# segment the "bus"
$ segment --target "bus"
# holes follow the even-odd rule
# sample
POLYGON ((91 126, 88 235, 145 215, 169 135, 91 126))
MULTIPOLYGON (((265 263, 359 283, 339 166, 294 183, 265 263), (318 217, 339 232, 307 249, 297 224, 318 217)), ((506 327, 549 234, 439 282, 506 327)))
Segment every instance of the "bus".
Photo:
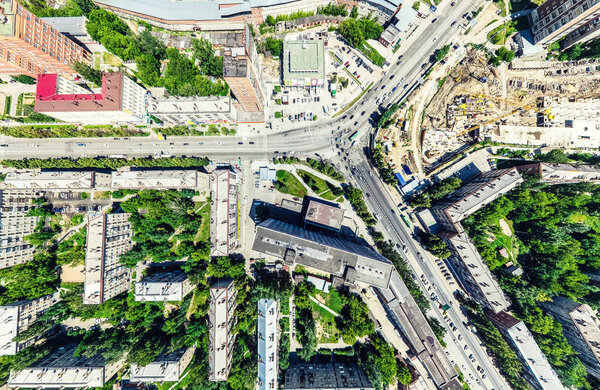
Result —
POLYGON ((413 226, 411 222, 406 215, 402 214, 401 217, 403 221, 407 226, 410 230, 411 228, 412 230, 413 226))
POLYGON ((349 140, 354 141, 358 136, 360 132, 358 129, 357 131, 356 131, 350 136, 349 140))

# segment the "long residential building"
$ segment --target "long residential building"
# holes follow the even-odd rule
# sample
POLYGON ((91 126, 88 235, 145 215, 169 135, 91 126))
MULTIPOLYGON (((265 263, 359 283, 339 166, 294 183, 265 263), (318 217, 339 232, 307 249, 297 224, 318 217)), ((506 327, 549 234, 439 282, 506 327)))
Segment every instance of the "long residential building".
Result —
POLYGON ((35 216, 28 216, 28 212, 35 207, 33 200, 41 196, 37 191, 31 190, 0 189, 0 269, 9 267, 30 261, 33 257, 36 247, 25 241, 25 237, 33 233, 35 230, 39 221, 39 217, 35 216))
POLYGON ((159 119, 167 124, 176 125, 201 124, 225 122, 235 122, 237 117, 236 111, 230 96, 213 96, 199 97, 195 96, 193 97, 178 97, 154 98, 148 102, 148 114, 159 119))
POLYGON ((578 354, 579 358, 585 366, 588 374, 600 380, 600 322, 594 310, 586 304, 580 304, 563 297, 557 297, 551 302, 545 302, 541 305, 562 325, 563 333, 571 345, 578 354))
POLYGON ((210 229, 211 241, 211 256, 228 256, 231 250, 235 249, 238 245, 238 183, 240 178, 238 174, 230 169, 217 169, 212 173, 210 181, 211 193, 211 225, 210 229))
POLYGON ((323 363, 313 363, 299 362, 291 365, 285 372, 285 382, 283 388, 286 390, 328 390, 332 389, 341 390, 374 390, 373 386, 362 368, 355 364, 346 364, 341 362, 323 363))
POLYGON ((12 303, 4 306, 0 306, 0 356, 5 355, 14 355, 18 352, 34 343, 38 337, 36 336, 20 341, 13 341, 13 339, 28 329, 31 325, 35 323, 45 311, 59 301, 59 292, 31 300, 24 300, 12 303))
POLYGON ((131 363, 130 374, 130 379, 135 382, 177 382, 181 379, 184 372, 193 358, 196 348, 195 346, 184 349, 180 349, 166 355, 159 356, 157 360, 142 367, 136 363, 131 363))
POLYGON ((529 17, 534 44, 538 44, 547 45, 562 39, 561 46, 565 49, 579 42, 586 41, 597 37, 600 33, 600 0, 547 0, 529 14, 529 17))
POLYGON ((142 123, 145 119, 147 90, 122 73, 102 73, 102 89, 97 93, 87 90, 81 90, 75 86, 73 82, 64 78, 57 74, 47 73, 38 75, 35 103, 35 111, 48 115, 66 122, 91 125, 111 123, 132 123, 137 122, 142 123))
POLYGON ((141 281, 135 283, 135 301, 166 302, 182 301, 195 287, 184 272, 179 271, 177 272, 159 272, 143 278, 141 281))
POLYGON ((26 74, 32 77, 45 73, 56 73, 66 76, 71 76, 74 72, 70 66, 73 62, 79 61, 89 64, 91 60, 91 52, 79 42, 62 33, 50 22, 36 16, 16 0, 0 0, 0 74, 26 74))
POLYGON ((119 261, 119 256, 130 250, 133 246, 131 238, 133 234, 131 225, 128 221, 129 214, 119 213, 111 214, 93 214, 87 216, 87 238, 85 266, 84 294, 83 304, 100 304, 130 289, 132 269, 123 266, 119 261))
POLYGON ((506 312, 501 312, 497 313, 488 313, 488 317, 498 328, 502 334, 517 353, 517 356, 524 366, 524 377, 535 390, 561 390, 565 389, 552 367, 534 339, 531 333, 523 322, 518 320, 506 312))
POLYGON ((177 170, 161 169, 157 170, 129 168, 111 172, 111 177, 110 188, 114 190, 117 189, 187 189, 206 188, 208 182, 206 175, 194 169, 181 169, 177 170))
POLYGON ((235 321, 234 311, 236 306, 235 301, 237 293, 235 288, 233 279, 221 279, 212 285, 210 289, 209 330, 209 381, 226 381, 231 367, 231 360, 234 347, 235 335, 231 331, 235 321))
POLYGON ((600 183, 600 166, 594 165, 560 164, 554 163, 535 163, 517 167, 521 171, 538 174, 543 182, 551 184, 561 184, 583 182, 600 183))
POLYGON ((278 390, 278 373, 279 367, 278 356, 279 340, 278 329, 279 301, 271 299, 262 299, 258 301, 258 375, 257 382, 259 390, 278 390))
POLYGON ((345 279, 347 283, 353 284, 357 282, 365 283, 376 289, 377 293, 386 309, 413 352, 420 360, 439 389, 450 390, 458 389, 457 374, 422 313, 392 264, 384 257, 369 246, 335 236, 322 233, 273 219, 268 219, 257 226, 255 238, 252 249, 262 254, 285 260, 285 264, 291 266, 298 264, 345 279))
POLYGON ((52 353, 35 364, 22 370, 16 371, 11 371, 7 386, 14 388, 97 388, 102 387, 124 366, 124 360, 106 364, 105 360, 99 355, 90 358, 73 356, 76 345, 67 345, 52 353))
POLYGON ((9 189, 50 190, 85 191, 89 191, 93 189, 97 186, 102 187, 110 187, 110 175, 98 173, 91 171, 69 171, 39 170, 18 170, 7 173, 3 186, 9 189))
POLYGON ((463 229, 459 222, 461 221, 500 197, 520 184, 523 180, 516 168, 496 170, 483 173, 462 186, 462 187, 450 194, 442 203, 431 208, 432 213, 442 228, 453 232, 462 233, 463 229))

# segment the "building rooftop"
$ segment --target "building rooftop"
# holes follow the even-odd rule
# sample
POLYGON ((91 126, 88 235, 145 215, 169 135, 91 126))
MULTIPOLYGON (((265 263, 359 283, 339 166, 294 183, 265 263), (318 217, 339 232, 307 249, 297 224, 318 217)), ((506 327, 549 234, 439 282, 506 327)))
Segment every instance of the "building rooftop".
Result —
POLYGON ((248 60, 246 57, 242 57, 224 56, 224 64, 223 73, 224 77, 246 77, 248 72, 248 60))
POLYGON ((59 94, 57 87, 60 75, 54 74, 43 74, 38 76, 38 80, 36 88, 35 112, 75 112, 98 111, 117 111, 121 110, 121 106, 123 85, 123 73, 103 73, 102 78, 102 88, 101 93, 73 94, 59 94))
POLYGON ((495 315, 488 314, 489 317, 503 328, 517 350, 518 354, 522 357, 524 362, 529 368, 533 375, 544 388, 551 389, 565 389, 545 356, 541 350, 530 332, 526 326, 522 321, 509 321, 505 319, 500 322, 495 321, 495 315), (503 323, 510 325, 507 327, 503 327, 503 323))
POLYGON ((89 190, 93 188, 95 184, 94 182, 95 176, 93 171, 51 171, 29 170, 18 170, 20 171, 8 172, 3 184, 5 188, 26 189, 46 189, 85 190, 89 190))
POLYGON ((289 81, 295 79, 324 79, 325 75, 324 41, 320 40, 306 40, 302 41, 284 41, 283 48, 283 79, 289 81))
POLYGON ((344 210, 338 207, 317 201, 311 200, 308 205, 305 216, 305 222, 339 231, 341 228, 344 216, 344 210))
POLYGON ((83 15, 78 17, 45 17, 41 18, 41 20, 54 28, 61 33, 66 35, 75 37, 82 36, 87 36, 87 33, 85 25, 86 23, 86 19, 83 15))
POLYGON ((409 3, 404 3, 401 7, 399 11, 395 15, 396 21, 394 25, 398 30, 403 31, 405 30, 414 18, 418 16, 418 11, 412 8, 409 3))
POLYGON ((148 111, 150 114, 173 113, 179 114, 190 113, 196 113, 200 112, 211 113, 229 112, 231 107, 231 98, 227 96, 209 96, 201 97, 196 96, 192 97, 172 97, 149 100, 148 111))
POLYGON ((387 259, 369 246, 344 239, 309 230, 302 227, 273 219, 268 219, 257 226, 256 234, 252 249, 255 251, 282 259, 287 263, 293 262, 318 269, 325 272, 339 276, 344 276, 351 282, 358 281, 381 287, 388 287, 390 275, 394 267, 387 259))
POLYGON ((210 231, 211 239, 211 256, 228 256, 230 250, 237 242, 237 200, 238 192, 235 174, 228 169, 220 169, 214 171, 211 178, 211 194, 212 198, 211 209, 211 227, 210 231))
POLYGON ((487 265, 465 232, 448 237, 448 239, 452 246, 453 252, 457 254, 460 261, 466 265, 465 269, 468 269, 470 274, 483 294, 489 306, 496 312, 507 309, 510 304, 487 265))
POLYGON ((140 282, 135 282, 135 299, 139 301, 180 301, 192 290, 192 286, 188 280, 187 274, 183 272, 178 271, 176 272, 159 272, 143 278, 140 282))
POLYGON ((285 380, 284 389, 294 390, 299 389, 308 389, 312 390, 321 389, 336 389, 340 390, 347 389, 374 389, 372 385, 363 369, 354 364, 346 364, 337 362, 324 364, 299 362, 291 365, 285 372, 285 380))
POLYGON ((191 347, 187 349, 180 349, 166 355, 159 356, 157 360, 144 366, 140 366, 135 363, 131 363, 130 373, 132 381, 149 382, 175 382, 179 381, 183 372, 189 363, 195 351, 195 347, 191 347))
POLYGON ((233 347, 232 342, 233 338, 230 329, 235 319, 232 316, 235 305, 235 290, 233 284, 233 279, 220 279, 210 287, 210 310, 209 312, 211 325, 210 330, 210 339, 211 345, 209 362, 210 364, 210 380, 226 380, 228 375, 230 359, 233 347))
POLYGON ((167 188, 171 189, 188 188, 192 189, 198 187, 198 171, 193 169, 187 170, 133 170, 115 171, 112 172, 111 186, 113 189, 128 188, 141 188, 162 189, 167 188))
POLYGON ((275 390, 278 388, 277 377, 279 368, 277 355, 278 353, 278 322, 279 306, 278 301, 270 299, 262 299, 258 301, 258 386, 259 390, 275 390))
POLYGON ((455 223, 459 222, 488 204, 510 190, 523 181, 523 180, 516 168, 511 168, 487 172, 480 175, 449 195, 443 203, 434 207, 437 209, 443 209, 453 221, 455 223))

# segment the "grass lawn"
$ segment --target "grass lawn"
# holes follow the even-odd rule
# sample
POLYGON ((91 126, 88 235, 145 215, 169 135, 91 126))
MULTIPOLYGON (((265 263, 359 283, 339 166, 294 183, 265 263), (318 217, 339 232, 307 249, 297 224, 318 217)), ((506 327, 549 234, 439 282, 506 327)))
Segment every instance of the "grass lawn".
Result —
POLYGON ((210 203, 206 201, 206 204, 200 208, 199 212, 202 216, 202 222, 198 232, 195 237, 195 242, 205 242, 209 240, 210 236, 210 203))
POLYGON ((321 291, 317 290, 316 295, 319 295, 324 301, 325 305, 335 312, 339 313, 343 306, 340 295, 335 289, 331 288, 328 293, 321 291))
POLYGON ((103 57, 104 63, 108 64, 112 66, 120 66, 122 65, 121 61, 117 57, 112 54, 108 52, 104 52, 103 55, 103 57))
POLYGON ((328 200, 334 200, 339 197, 342 192, 342 189, 325 180, 318 177, 304 170, 298 169, 297 173, 307 186, 322 198, 328 200))
POLYGON ((507 38, 518 31, 525 30, 528 26, 527 15, 514 19, 495 28, 489 32, 487 37, 490 42, 494 44, 500 44, 505 45, 507 38))
POLYGON ((293 196, 302 197, 306 196, 307 192, 306 188, 302 184, 293 174, 287 171, 283 170, 279 170, 276 172, 277 180, 275 183, 275 188, 282 193, 291 195, 293 196))
POLYGON ((311 305, 313 312, 314 317, 317 324, 317 337, 319 343, 334 343, 338 342, 339 338, 339 332, 335 324, 335 316, 311 300, 311 305))

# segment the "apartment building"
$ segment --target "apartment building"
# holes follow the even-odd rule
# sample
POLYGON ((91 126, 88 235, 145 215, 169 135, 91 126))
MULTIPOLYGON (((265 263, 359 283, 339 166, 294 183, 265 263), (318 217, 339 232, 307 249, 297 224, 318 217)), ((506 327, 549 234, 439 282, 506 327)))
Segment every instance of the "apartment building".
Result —
POLYGON ((87 216, 87 240, 85 266, 84 295, 83 304, 100 304, 124 292, 128 291, 130 287, 132 270, 121 265, 119 261, 120 255, 130 250, 133 245, 131 239, 133 233, 131 225, 128 221, 129 214, 115 213, 111 214, 93 214, 87 216))
POLYGON ((190 189, 205 188, 209 185, 207 175, 194 169, 168 170, 149 170, 130 168, 122 168, 117 171, 113 171, 110 176, 111 177, 109 187, 114 190, 117 189, 190 189))
POLYGON ((30 190, 2 189, 0 195, 0 269, 9 267, 30 261, 33 257, 35 250, 34 246, 25 241, 25 237, 33 233, 37 226, 40 217, 27 216, 29 210, 35 207, 33 200, 38 198, 42 195, 38 191, 30 190))
POLYGON ((235 288, 233 279, 221 279, 212 285, 210 289, 209 330, 209 340, 210 344, 209 353, 209 381, 226 381, 231 367, 232 354, 236 335, 230 332, 236 320, 234 312, 236 306, 235 301, 237 293, 235 288))
POLYGON ((339 362, 325 363, 311 363, 299 362, 291 365, 285 372, 285 382, 283 388, 286 390, 323 390, 327 389, 348 390, 373 390, 374 388, 363 369, 355 364, 347 364, 339 362))
POLYGON ((441 204, 435 206, 430 209, 432 213, 442 228, 454 232, 461 233, 464 231, 459 221, 461 221, 500 197, 520 184, 523 180, 516 168, 496 170, 483 173, 468 182, 448 196, 441 204))
POLYGON ((9 74, 26 74, 32 77, 45 73, 56 73, 67 77, 73 74, 70 64, 76 61, 91 63, 91 54, 83 45, 63 34, 51 24, 36 16, 15 0, 0 0, 0 73, 9 74))
POLYGON ((177 382, 181 379, 184 372, 193 358, 196 348, 197 347, 193 346, 186 349, 180 349, 166 355, 159 356, 157 360, 142 367, 136 363, 132 363, 130 369, 130 377, 131 381, 142 382, 146 383, 151 382, 177 382))
MULTIPOLYGON (((238 102, 241 109, 246 112, 263 113, 264 109, 264 103, 266 99, 264 76, 257 59, 257 55, 253 39, 250 34, 247 24, 244 29, 235 33, 241 38, 235 40, 234 44, 223 47, 224 61, 223 77, 228 84, 231 92, 235 97, 238 102)), ((264 116, 257 115, 256 121, 264 121, 264 116)))
POLYGON ((278 372, 279 368, 278 357, 279 338, 278 331, 279 302, 272 299, 262 299, 258 301, 258 377, 257 381, 259 390, 274 390, 278 389, 278 372))
POLYGON ((101 90, 97 92, 82 90, 74 86, 72 81, 66 79, 55 73, 48 73, 38 75, 35 103, 35 111, 48 115, 66 122, 91 125, 113 123, 130 123, 137 122, 144 123, 146 115, 146 101, 147 93, 146 89, 121 73, 103 73, 101 90))
POLYGON ((145 277, 139 282, 135 282, 135 301, 168 302, 182 301, 195 287, 190 281, 184 272, 178 271, 176 272, 156 273, 145 277))
POLYGON ((533 39, 535 44, 547 45, 562 39, 561 45, 563 49, 567 48, 579 42, 586 41, 597 37, 600 33, 600 0, 547 0, 529 14, 529 18, 533 39))
POLYGON ((101 388, 124 366, 124 359, 109 364, 99 355, 90 358, 73 356, 76 346, 74 344, 60 348, 33 365, 22 370, 12 370, 8 382, 8 387, 13 388, 101 388))
POLYGON ((510 305, 510 301, 505 295, 483 259, 466 233, 455 234, 446 231, 438 234, 447 242, 451 255, 448 259, 453 268, 459 275, 459 281, 472 298, 480 304, 496 313, 507 309, 510 305))
POLYGON ((176 97, 152 98, 148 103, 148 114, 159 119, 165 123, 170 125, 205 124, 227 122, 236 122, 237 113, 230 96, 208 96, 200 97, 196 96, 194 97, 176 97))
POLYGON ((110 175, 88 171, 44 171, 37 169, 33 170, 18 170, 7 173, 3 186, 8 189, 30 190, 34 191, 45 190, 58 191, 62 190, 69 191, 89 191, 93 189, 97 186, 104 187, 108 187, 110 182, 110 175))
POLYGON ((590 165, 564 164, 548 163, 535 163, 517 167, 521 171, 538 174, 543 182, 551 184, 561 184, 583 182, 600 183, 600 166, 590 165))
POLYGON ((285 264, 290 266, 297 264, 317 269, 324 272, 344 278, 347 282, 352 283, 356 281, 370 284, 379 287, 388 287, 390 276, 394 268, 392 264, 383 256, 369 246, 339 237, 328 235, 285 222, 273 219, 269 219, 257 225, 252 250, 262 255, 267 255, 284 260, 285 264))
POLYGON ((218 169, 213 172, 210 179, 211 197, 211 225, 210 229, 211 241, 211 256, 228 256, 231 250, 237 248, 238 244, 238 190, 239 174, 228 168, 226 169, 218 169))
POLYGON ((24 300, 12 303, 4 306, 0 306, 0 356, 7 355, 14 355, 23 349, 33 344, 39 337, 35 336, 21 341, 13 341, 13 339, 28 329, 32 324, 36 322, 45 311, 60 300, 58 291, 57 293, 30 300, 24 300))
POLYGON ((558 390, 565 389, 558 377, 526 326, 523 322, 518 320, 506 312, 501 312, 497 313, 487 313, 488 317, 498 328, 509 344, 515 351, 524 368, 524 377, 535 390, 558 390))
POLYGON ((541 304, 547 312, 556 320, 561 323, 562 327, 563 333, 571 345, 578 354, 578 356, 586 368, 588 374, 600 380, 600 321, 596 315, 596 311, 586 304, 580 304, 563 297, 557 297, 551 302, 545 302, 541 304))
POLYGON ((304 222, 307 224, 338 232, 341 230, 342 225, 344 218, 344 210, 334 205, 314 200, 310 200, 304 216, 304 222))

